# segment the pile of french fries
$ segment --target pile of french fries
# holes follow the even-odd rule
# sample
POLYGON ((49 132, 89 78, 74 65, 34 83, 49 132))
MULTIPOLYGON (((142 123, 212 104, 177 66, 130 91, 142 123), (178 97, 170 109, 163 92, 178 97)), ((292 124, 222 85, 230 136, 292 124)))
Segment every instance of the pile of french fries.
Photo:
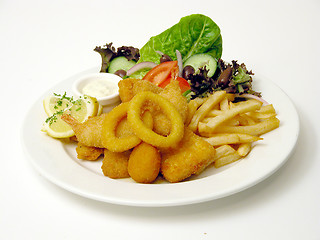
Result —
POLYGON ((228 94, 224 91, 218 91, 206 98, 197 98, 189 102, 189 114, 188 125, 191 130, 202 137, 206 141, 216 148, 216 152, 214 162, 214 166, 218 168, 236 161, 248 155, 252 148, 255 141, 262 140, 261 135, 279 127, 280 122, 276 117, 276 112, 272 104, 267 105, 263 105, 261 101, 253 99, 238 102, 234 102, 235 94, 228 94))

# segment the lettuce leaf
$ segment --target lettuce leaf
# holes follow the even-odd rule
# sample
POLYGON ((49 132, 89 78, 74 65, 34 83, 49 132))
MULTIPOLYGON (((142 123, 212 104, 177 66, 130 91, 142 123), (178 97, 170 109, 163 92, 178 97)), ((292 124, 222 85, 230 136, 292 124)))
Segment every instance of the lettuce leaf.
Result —
POLYGON ((179 22, 158 35, 151 37, 149 41, 140 49, 140 58, 139 62, 147 61, 151 61, 156 63, 160 63, 160 56, 156 51, 162 52, 170 56, 174 60, 176 60, 176 50, 179 50, 182 56, 183 61, 184 61, 194 54, 203 53, 209 54, 218 60, 221 56, 222 52, 222 38, 220 34, 220 29, 216 23, 213 20, 206 16, 201 14, 193 14, 188 16, 181 18, 179 22))

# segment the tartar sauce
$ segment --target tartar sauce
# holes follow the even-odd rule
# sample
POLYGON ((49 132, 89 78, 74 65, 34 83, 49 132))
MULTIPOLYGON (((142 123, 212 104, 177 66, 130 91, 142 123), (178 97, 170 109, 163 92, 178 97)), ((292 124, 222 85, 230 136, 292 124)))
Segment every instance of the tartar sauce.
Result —
POLYGON ((117 92, 117 83, 101 80, 102 79, 98 80, 93 81, 85 85, 82 90, 82 93, 93 97, 104 97, 109 96, 117 92))

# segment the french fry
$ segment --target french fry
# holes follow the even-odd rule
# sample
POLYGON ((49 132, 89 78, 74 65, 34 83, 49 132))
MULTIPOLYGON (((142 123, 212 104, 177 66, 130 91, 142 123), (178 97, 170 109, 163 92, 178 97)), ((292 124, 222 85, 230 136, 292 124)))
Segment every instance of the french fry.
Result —
POLYGON ((215 128, 212 132, 212 128, 207 127, 207 124, 203 123, 199 123, 199 132, 201 132, 201 135, 207 135, 211 133, 242 133, 257 136, 268 132, 279 127, 280 121, 276 118, 271 118, 253 125, 243 126, 230 126, 222 125, 218 128, 215 128))
POLYGON ((258 121, 259 120, 255 118, 250 116, 246 113, 242 114, 240 114, 240 118, 242 119, 242 123, 239 124, 241 125, 253 125, 257 123, 258 121))
POLYGON ((251 151, 251 143, 243 143, 241 144, 240 144, 237 150, 238 154, 243 157, 247 156, 250 151, 251 151))
POLYGON ((223 111, 219 109, 213 109, 207 113, 206 117, 215 117, 223 113, 223 111))
MULTIPOLYGON (((224 123, 223 124, 227 125, 236 126, 240 124, 239 119, 237 116, 228 120, 224 123)), ((206 123, 210 122, 214 117, 206 117, 200 122, 206 123)))
POLYGON ((239 138, 238 134, 227 133, 225 134, 215 134, 210 137, 206 138, 207 137, 202 138, 211 145, 214 146, 218 146, 223 145, 236 143, 240 141, 240 136, 239 138))
POLYGON ((234 103, 234 94, 227 94, 221 93, 219 96, 216 91, 212 96, 208 97, 205 102, 201 103, 201 107, 197 106, 197 110, 193 111, 193 116, 188 127, 195 132, 216 149, 216 153, 214 159, 214 166, 218 168, 238 160, 248 155, 252 149, 252 143, 259 140, 262 140, 261 135, 279 127, 280 121, 276 118, 277 114, 272 104, 262 106, 262 102, 252 99, 234 103))
POLYGON ((242 158, 241 157, 236 151, 234 153, 223 157, 218 159, 214 162, 214 166, 217 168, 221 167, 236 161, 242 158))
POLYGON ((249 112, 245 114, 256 121, 265 120, 263 119, 271 118, 276 116, 276 113, 261 112, 255 111, 257 112, 249 112))
POLYGON ((251 143, 260 140, 262 140, 263 139, 259 137, 246 134, 228 133, 222 133, 220 134, 215 134, 210 137, 206 138, 202 138, 206 141, 213 146, 218 146, 228 144, 232 144, 251 143))
POLYGON ((199 106, 201 106, 206 99, 207 98, 196 98, 192 100, 188 103, 188 113, 187 118, 185 124, 189 124, 193 116, 197 110, 199 106))
POLYGON ((219 91, 215 92, 207 98, 207 99, 197 110, 193 116, 189 125, 189 128, 194 132, 196 132, 198 125, 199 121, 201 121, 205 116, 212 108, 213 106, 217 104, 226 96, 226 92, 224 91, 219 91))
POLYGON ((229 101, 227 97, 225 97, 220 103, 220 109, 223 111, 229 110, 229 101))
POLYGON ((257 112, 264 113, 276 113, 276 112, 272 104, 268 104, 270 105, 266 105, 262 106, 258 111, 257 109, 257 112))
POLYGON ((214 160, 214 165, 217 169, 218 168, 236 161, 240 159, 241 157, 236 150, 234 150, 231 146, 227 145, 224 145, 216 149, 216 154, 214 160))
MULTIPOLYGON (((241 102, 234 107, 234 108, 224 111, 224 113, 217 116, 207 123, 205 124, 206 126, 205 128, 209 129, 209 131, 213 132, 217 126, 226 121, 234 117, 239 114, 259 109, 261 107, 262 103, 256 100, 248 100, 244 102, 241 102)), ((203 131, 203 127, 200 126, 204 124, 199 123, 198 129, 200 133, 203 131)))
POLYGON ((215 155, 214 160, 216 160, 223 157, 224 156, 230 155, 231 154, 235 152, 235 149, 233 148, 229 145, 223 145, 221 146, 217 148, 216 147, 216 151, 215 155))

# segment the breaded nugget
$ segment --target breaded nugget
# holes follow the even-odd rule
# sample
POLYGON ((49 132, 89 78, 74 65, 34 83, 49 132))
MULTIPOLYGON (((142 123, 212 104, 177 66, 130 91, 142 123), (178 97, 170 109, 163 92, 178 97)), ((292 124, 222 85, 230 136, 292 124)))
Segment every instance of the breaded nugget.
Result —
POLYGON ((103 159, 101 168, 103 172, 104 175, 115 179, 122 178, 126 178, 130 177, 129 173, 128 172, 128 162, 131 151, 119 152, 113 152, 106 149, 104 151, 104 159, 103 159))
POLYGON ((135 147, 130 155, 128 165, 128 171, 132 179, 133 179, 137 182, 142 183, 150 183, 154 181, 157 177, 159 173, 161 161, 161 157, 160 153, 157 148, 149 144, 143 142, 135 147))
POLYGON ((179 182, 189 177, 194 174, 199 174, 208 166, 213 162, 215 153, 215 149, 211 145, 205 141, 200 137, 193 133, 190 129, 186 128, 185 130, 184 137, 177 147, 173 149, 162 149, 161 151, 162 155, 161 172, 165 179, 171 182, 179 182))
POLYGON ((72 127, 73 130, 79 143, 86 146, 91 147, 103 148, 102 139, 101 140, 102 125, 103 121, 107 115, 108 114, 103 114, 99 116, 93 117, 88 118, 84 123, 81 123, 74 118, 68 114, 63 114, 61 118, 72 127))
POLYGON ((104 149, 101 148, 91 147, 86 146, 78 142, 77 149, 76 147, 77 157, 79 159, 92 161, 96 160, 103 154, 104 150, 104 149))

